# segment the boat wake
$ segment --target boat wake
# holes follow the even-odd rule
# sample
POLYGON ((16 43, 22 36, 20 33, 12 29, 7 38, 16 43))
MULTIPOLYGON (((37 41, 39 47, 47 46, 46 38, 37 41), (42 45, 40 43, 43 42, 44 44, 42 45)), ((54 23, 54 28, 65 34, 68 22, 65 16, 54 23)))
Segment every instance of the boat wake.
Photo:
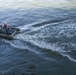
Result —
POLYGON ((74 62, 76 62, 76 60, 74 56, 72 56, 76 53, 72 52, 76 50, 75 43, 75 37, 76 27, 75 29, 76 25, 75 25, 76 23, 74 19, 73 20, 69 20, 61 22, 52 23, 50 22, 49 24, 45 24, 45 25, 42 23, 38 23, 43 25, 37 27, 36 25, 38 25, 37 23, 35 24, 28 25, 23 28, 23 27, 21 28, 23 33, 17 35, 15 39, 16 39, 16 40, 12 42, 11 46, 19 48, 23 50, 27 50, 32 52, 36 52, 34 53, 39 54, 44 57, 50 60, 51 59, 50 56, 52 55, 48 56, 48 52, 55 54, 56 54, 56 56, 54 55, 56 58, 57 55, 62 57, 66 58, 65 57, 74 62), (18 42, 18 46, 17 44, 18 42), (30 31, 27 31, 28 30, 30 31))
MULTIPOLYGON (((26 18, 24 18, 23 22, 19 21, 24 25, 17 25, 19 26, 15 25, 21 30, 20 33, 15 36, 14 40, 11 41, 7 40, 6 39, 6 43, 13 48, 17 49, 16 50, 20 49, 18 50, 24 50, 35 53, 36 55, 37 53, 39 57, 40 56, 49 60, 52 58, 54 58, 52 59, 59 57, 57 56, 63 57, 64 60, 65 56, 67 58, 70 60, 75 62, 76 58, 75 57, 75 52, 74 52, 76 49, 75 44, 76 46, 76 41, 75 39, 76 35, 75 31, 76 33, 76 22, 75 17, 76 17, 75 15, 76 11, 74 10, 68 10, 54 9, 50 9, 52 10, 45 9, 43 13, 42 11, 44 10, 41 10, 41 9, 37 11, 37 9, 33 9, 35 10, 29 11, 28 11, 22 15, 22 14, 20 13, 25 12, 20 10, 20 11, 16 16, 19 14, 20 15, 18 19, 18 20, 21 20, 20 17, 26 15, 28 16, 26 18), (28 24, 25 24, 25 20, 26 19, 27 19, 30 20, 26 22, 28 24), (32 14, 32 17, 34 17, 32 20, 32 22, 30 18, 32 14), (53 14, 51 15, 49 15, 45 12, 48 11, 49 14, 53 14), (31 15, 30 13, 31 12, 31 15), (31 23, 28 23, 29 22, 31 23)), ((23 20, 23 17, 22 18, 23 20)))

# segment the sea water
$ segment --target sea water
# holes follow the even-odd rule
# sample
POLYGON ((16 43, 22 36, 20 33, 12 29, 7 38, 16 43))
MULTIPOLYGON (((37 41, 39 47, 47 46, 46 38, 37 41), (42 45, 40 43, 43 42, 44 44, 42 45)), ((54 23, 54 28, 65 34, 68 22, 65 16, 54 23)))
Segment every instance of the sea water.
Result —
POLYGON ((76 75, 76 1, 74 0, 35 0, 0 0, 0 24, 2 24, 5 22, 10 26, 12 26, 20 28, 20 33, 15 36, 13 40, 0 39, 0 75, 76 75))

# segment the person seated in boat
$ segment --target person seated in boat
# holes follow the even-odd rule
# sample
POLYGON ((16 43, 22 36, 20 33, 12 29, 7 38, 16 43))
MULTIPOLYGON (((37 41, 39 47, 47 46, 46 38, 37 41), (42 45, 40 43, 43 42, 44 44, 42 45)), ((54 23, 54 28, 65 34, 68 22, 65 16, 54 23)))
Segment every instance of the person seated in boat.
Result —
POLYGON ((8 34, 9 30, 9 28, 7 24, 5 22, 4 25, 4 33, 8 34))
POLYGON ((3 25, 0 25, 0 33, 3 33, 4 32, 3 25))
POLYGON ((12 34, 11 33, 11 27, 9 27, 5 22, 4 24, 4 33, 8 35, 12 34))
POLYGON ((5 22, 4 24, 4 28, 8 28, 8 26, 5 22))
POLYGON ((0 33, 2 33, 2 25, 0 25, 0 33))

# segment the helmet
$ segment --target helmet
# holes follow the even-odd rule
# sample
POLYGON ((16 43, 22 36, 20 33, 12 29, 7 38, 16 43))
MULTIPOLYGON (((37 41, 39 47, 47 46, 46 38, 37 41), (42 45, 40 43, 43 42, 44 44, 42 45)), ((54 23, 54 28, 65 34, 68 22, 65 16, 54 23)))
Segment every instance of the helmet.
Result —
POLYGON ((3 23, 6 24, 6 22, 3 23))

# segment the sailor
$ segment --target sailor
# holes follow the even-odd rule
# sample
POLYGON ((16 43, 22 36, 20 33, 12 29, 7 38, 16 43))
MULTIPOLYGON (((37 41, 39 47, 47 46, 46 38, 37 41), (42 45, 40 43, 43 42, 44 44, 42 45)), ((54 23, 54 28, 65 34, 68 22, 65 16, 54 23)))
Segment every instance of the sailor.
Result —
POLYGON ((4 22, 4 33, 8 34, 9 30, 9 29, 8 25, 4 22))
POLYGON ((9 35, 13 32, 11 32, 11 28, 5 23, 4 24, 4 30, 5 34, 9 35))
POLYGON ((0 25, 0 33, 2 33, 3 32, 2 25, 0 25))
POLYGON ((5 22, 4 24, 4 28, 8 28, 8 26, 5 22))

